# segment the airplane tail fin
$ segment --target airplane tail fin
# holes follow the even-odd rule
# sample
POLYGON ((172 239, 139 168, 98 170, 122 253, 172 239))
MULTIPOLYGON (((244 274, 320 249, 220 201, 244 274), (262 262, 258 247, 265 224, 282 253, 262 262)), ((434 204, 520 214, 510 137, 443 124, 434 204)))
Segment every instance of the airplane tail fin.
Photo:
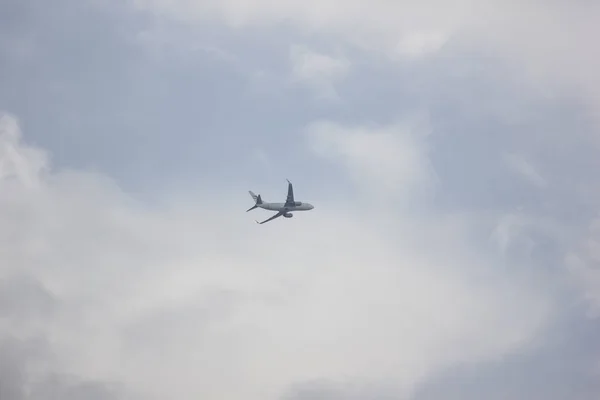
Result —
POLYGON ((249 193, 255 202, 255 205, 247 210, 247 212, 252 210, 256 208, 261 204, 263 203, 260 193, 259 195, 254 194, 252 191, 249 191, 249 193))
POLYGON ((256 203, 258 205, 263 203, 260 193, 259 195, 257 195, 251 191, 249 191, 250 194, 253 199, 256 203))

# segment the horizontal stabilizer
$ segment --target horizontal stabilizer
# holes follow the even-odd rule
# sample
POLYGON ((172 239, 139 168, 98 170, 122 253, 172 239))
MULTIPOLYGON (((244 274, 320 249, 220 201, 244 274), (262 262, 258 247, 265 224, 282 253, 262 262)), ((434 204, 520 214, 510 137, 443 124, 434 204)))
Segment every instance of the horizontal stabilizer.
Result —
POLYGON ((249 191, 249 193, 255 202, 255 205, 248 209, 246 212, 250 211, 259 207, 263 202, 260 195, 257 195, 251 191, 249 191))

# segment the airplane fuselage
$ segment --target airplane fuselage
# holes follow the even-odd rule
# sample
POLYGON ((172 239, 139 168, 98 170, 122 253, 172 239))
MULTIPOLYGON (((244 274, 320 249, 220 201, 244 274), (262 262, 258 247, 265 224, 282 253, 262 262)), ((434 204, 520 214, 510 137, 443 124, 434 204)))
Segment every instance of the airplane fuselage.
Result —
POLYGON ((289 206, 285 206, 285 203, 264 203, 257 205, 260 209, 261 208, 272 211, 292 212, 299 211, 306 211, 313 210, 314 206, 308 203, 303 203, 300 205, 289 206))

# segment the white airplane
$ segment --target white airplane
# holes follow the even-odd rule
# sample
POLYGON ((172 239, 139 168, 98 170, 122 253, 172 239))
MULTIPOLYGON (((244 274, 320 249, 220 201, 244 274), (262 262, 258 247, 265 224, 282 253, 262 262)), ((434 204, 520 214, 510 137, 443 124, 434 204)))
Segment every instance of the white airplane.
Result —
POLYGON ((260 208, 273 211, 277 211, 277 214, 276 214, 264 221, 260 222, 256 221, 259 225, 270 221, 283 215, 286 218, 290 218, 294 216, 290 212, 299 211, 306 211, 311 210, 315 207, 308 203, 297 201, 295 201, 294 196, 292 183, 288 180, 288 191, 286 201, 285 203, 270 203, 262 201, 261 194, 257 195, 250 191, 249 192, 252 197, 255 201, 255 205, 247 210, 247 212, 257 208, 260 208))

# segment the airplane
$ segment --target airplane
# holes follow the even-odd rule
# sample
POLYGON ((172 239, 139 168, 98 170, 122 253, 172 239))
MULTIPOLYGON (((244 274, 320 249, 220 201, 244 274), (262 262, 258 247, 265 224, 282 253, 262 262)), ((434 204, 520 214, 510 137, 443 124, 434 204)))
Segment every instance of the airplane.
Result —
POLYGON ((262 201, 261 194, 257 195, 250 191, 248 192, 255 201, 255 205, 247 210, 247 212, 257 208, 273 211, 277 211, 277 214, 276 214, 264 221, 261 222, 255 221, 259 224, 263 224, 283 215, 286 218, 292 218, 293 214, 290 212, 299 211, 306 211, 311 210, 315 207, 310 203, 295 201, 294 196, 292 183, 286 179, 288 183, 288 191, 286 201, 285 203, 270 203, 262 201))

